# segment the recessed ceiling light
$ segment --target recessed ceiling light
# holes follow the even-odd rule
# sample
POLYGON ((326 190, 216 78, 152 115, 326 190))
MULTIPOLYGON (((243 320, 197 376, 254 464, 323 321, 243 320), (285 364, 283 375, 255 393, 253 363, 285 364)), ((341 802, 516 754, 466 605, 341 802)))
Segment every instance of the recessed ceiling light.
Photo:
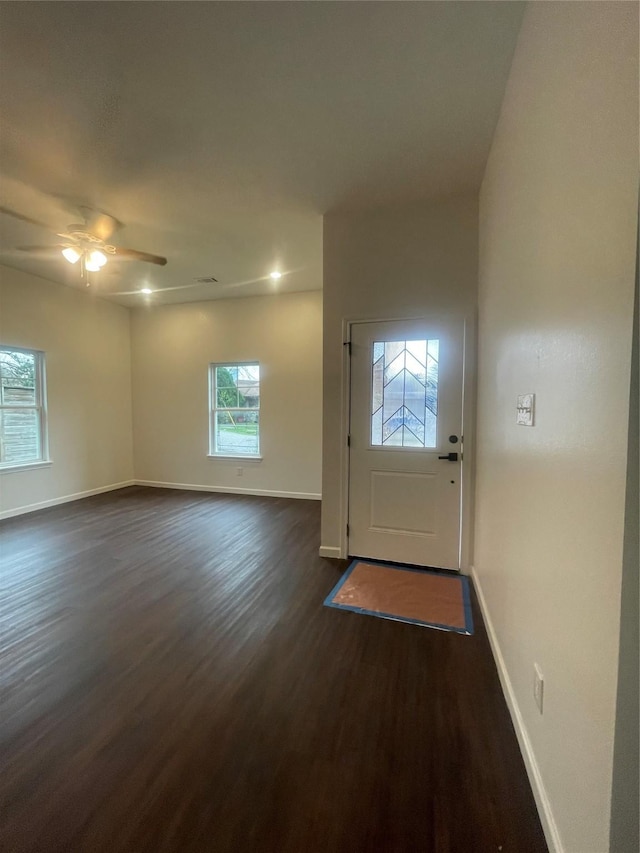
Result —
POLYGON ((142 288, 140 292, 147 295, 153 293, 152 289, 148 288, 142 288))
POLYGON ((282 277, 282 273, 276 270, 275 270, 270 273, 270 277, 272 280, 276 280, 281 278, 282 277))

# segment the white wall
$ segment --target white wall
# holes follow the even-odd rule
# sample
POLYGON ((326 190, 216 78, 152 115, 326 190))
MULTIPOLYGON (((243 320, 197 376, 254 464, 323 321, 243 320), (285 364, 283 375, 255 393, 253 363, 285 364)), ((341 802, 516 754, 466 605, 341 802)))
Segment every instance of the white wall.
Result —
POLYGON ((132 313, 132 353, 136 479, 153 483, 311 497, 320 496, 321 432, 322 301, 319 291, 135 309, 132 313), (230 362, 259 360, 261 369, 261 461, 208 458, 208 365, 213 362, 230 362), (243 477, 237 477, 236 468, 243 467, 243 477))
POLYGON ((26 471, 5 471, 0 473, 0 514, 9 515, 24 507, 36 505, 130 481, 133 475, 131 423, 131 394, 129 313, 127 309, 111 304, 84 291, 57 284, 5 267, 0 267, 0 344, 45 350, 47 382, 49 442, 51 466, 26 471))
POLYGON ((637 254, 632 366, 631 375, 626 497, 620 620, 620 651, 619 656, 613 772, 610 846, 613 853, 636 853, 640 848, 640 591, 639 583, 640 549, 640 399, 640 253, 637 254))
MULTIPOLYGON (((324 217, 324 291, 323 457, 322 554, 340 557, 345 511, 341 477, 346 449, 342 437, 345 387, 343 381, 343 323, 349 319, 389 319, 428 316, 430 312, 455 312, 471 320, 471 334, 475 320, 477 281, 477 196, 465 196, 416 205, 347 213, 330 213, 324 217)), ((465 435, 469 437, 471 428, 465 424, 465 435)))
POLYGON ((604 853, 608 848, 618 649, 638 176, 638 12, 635 3, 530 3, 526 12, 482 188, 480 206, 478 446, 475 568, 523 727, 521 734, 540 773, 539 802, 547 795, 546 827, 551 844, 570 853, 604 853), (515 426, 517 394, 536 393, 536 424, 532 429, 515 426), (534 660, 545 675, 545 713, 540 717, 532 696, 534 660))

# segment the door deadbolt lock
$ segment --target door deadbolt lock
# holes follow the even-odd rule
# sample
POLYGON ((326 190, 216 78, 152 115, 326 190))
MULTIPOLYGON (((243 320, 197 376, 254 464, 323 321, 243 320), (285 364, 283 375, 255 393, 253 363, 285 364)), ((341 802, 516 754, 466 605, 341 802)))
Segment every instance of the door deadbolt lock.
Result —
POLYGON ((449 442, 453 444, 456 444, 458 441, 459 440, 457 435, 452 434, 452 435, 449 436, 449 442))

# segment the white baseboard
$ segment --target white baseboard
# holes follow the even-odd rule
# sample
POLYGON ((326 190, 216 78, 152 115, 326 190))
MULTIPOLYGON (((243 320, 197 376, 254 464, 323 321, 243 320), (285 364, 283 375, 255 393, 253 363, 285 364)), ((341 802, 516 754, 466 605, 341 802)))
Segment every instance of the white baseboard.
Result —
POLYGON ((134 480, 136 485, 146 486, 151 487, 217 493, 262 496, 290 498, 296 499, 321 500, 321 494, 315 493, 294 492, 286 491, 267 490, 233 487, 225 487, 206 485, 167 482, 143 480, 134 480))
POLYGON ((341 550, 339 547, 321 546, 319 549, 319 556, 327 558, 340 559, 341 557, 341 550))
MULTIPOLYGON (((0 520, 10 518, 66 503, 75 501, 95 495, 135 485, 174 489, 249 495, 292 498, 297 499, 321 500, 321 495, 316 493, 309 493, 252 489, 229 487, 221 487, 140 480, 129 480, 40 502, 2 511, 0 511, 0 520)), ((335 549, 338 553, 332 553, 324 556, 339 556, 339 549, 335 549)))
POLYGON ((124 488, 136 484, 135 480, 129 480, 96 488, 89 490, 55 498, 44 501, 7 510, 0 512, 0 520, 10 518, 66 503, 75 501, 95 495, 124 488))
POLYGON ((479 578, 472 565, 471 574, 486 628, 503 691, 511 716, 540 817, 542 826, 550 853, 564 853, 564 849, 554 817, 549 799, 519 707, 486 603, 479 578))

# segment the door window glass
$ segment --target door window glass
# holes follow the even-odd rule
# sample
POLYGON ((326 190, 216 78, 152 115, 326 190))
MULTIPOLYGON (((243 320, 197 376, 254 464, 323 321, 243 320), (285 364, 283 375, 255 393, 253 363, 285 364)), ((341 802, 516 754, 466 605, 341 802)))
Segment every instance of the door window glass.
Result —
POLYGON ((372 446, 436 448, 437 440, 438 369, 439 344, 438 340, 398 341, 374 342, 372 350, 371 437, 372 446))

